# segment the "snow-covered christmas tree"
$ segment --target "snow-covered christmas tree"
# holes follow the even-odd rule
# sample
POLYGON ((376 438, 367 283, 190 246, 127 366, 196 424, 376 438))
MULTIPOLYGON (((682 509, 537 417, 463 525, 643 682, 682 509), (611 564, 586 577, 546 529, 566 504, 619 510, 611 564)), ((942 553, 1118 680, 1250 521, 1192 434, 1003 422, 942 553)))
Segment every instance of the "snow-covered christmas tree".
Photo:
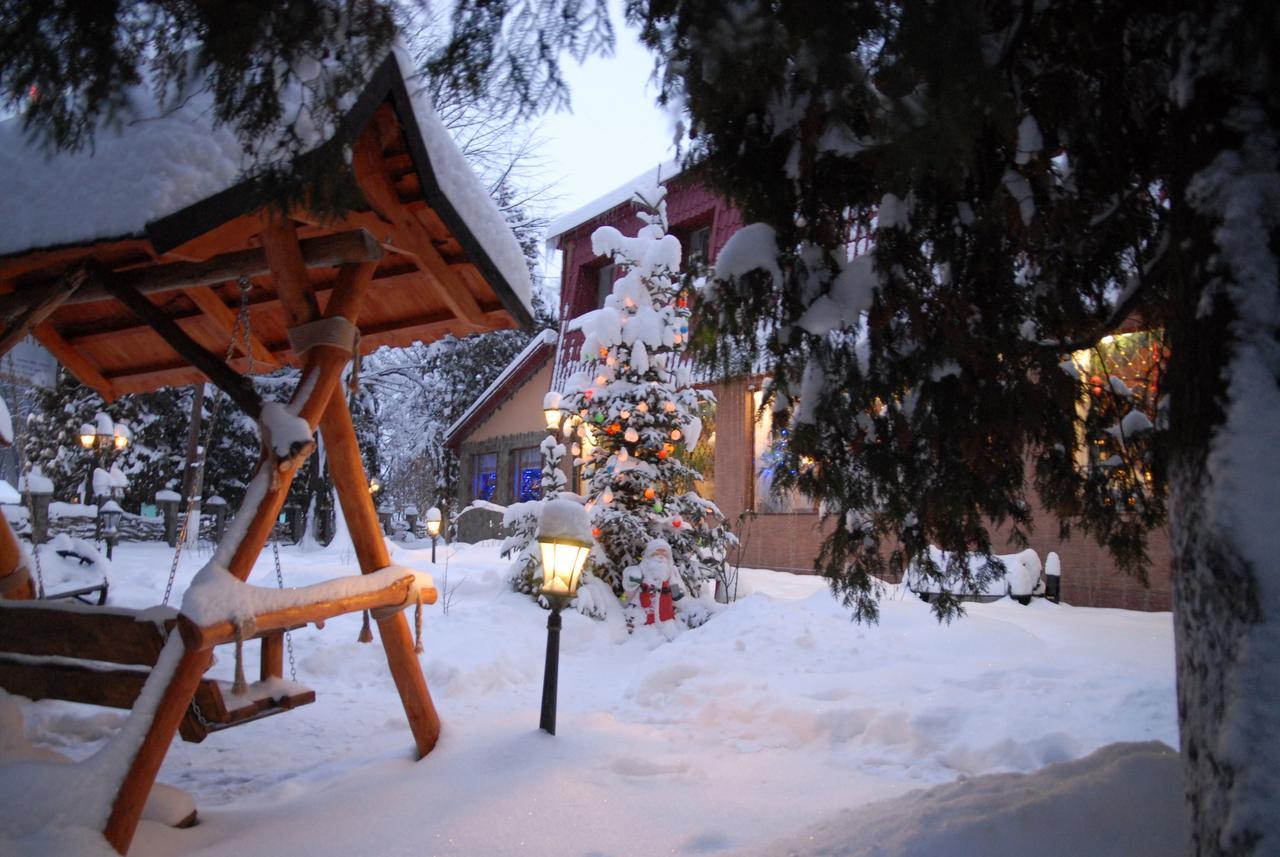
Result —
MULTIPOLYGON (((593 251, 611 257, 624 272, 601 308, 572 321, 571 327, 583 330, 582 369, 568 381, 561 406, 572 415, 568 423, 576 438, 574 453, 583 465, 587 500, 593 512, 593 533, 598 543, 587 570, 622 596, 627 592, 624 570, 639 563, 654 540, 666 540, 681 590, 695 592, 722 567, 726 550, 735 538, 723 528, 719 508, 693 491, 699 474, 686 463, 687 451, 695 448, 702 430, 699 409, 714 400, 710 392, 693 389, 689 362, 682 356, 689 337, 689 291, 680 281, 681 242, 668 233, 662 188, 646 199, 637 193, 645 225, 636 237, 626 237, 612 227, 601 227, 592 236, 593 251)), ((701 619, 690 598, 675 613, 689 623, 701 619)))

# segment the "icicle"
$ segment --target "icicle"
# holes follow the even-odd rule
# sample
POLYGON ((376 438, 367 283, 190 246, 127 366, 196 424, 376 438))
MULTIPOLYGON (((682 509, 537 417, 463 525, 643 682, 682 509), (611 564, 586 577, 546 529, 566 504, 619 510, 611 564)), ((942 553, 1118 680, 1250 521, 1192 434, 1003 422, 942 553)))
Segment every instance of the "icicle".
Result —
POLYGON ((244 628, 242 623, 236 622, 235 627, 235 667, 232 694, 238 696, 246 695, 248 689, 243 664, 243 650, 244 628))
POLYGON ((373 641, 373 636, 371 632, 370 612, 366 609, 363 614, 362 626, 358 636, 358 642, 363 643, 369 643, 373 641))

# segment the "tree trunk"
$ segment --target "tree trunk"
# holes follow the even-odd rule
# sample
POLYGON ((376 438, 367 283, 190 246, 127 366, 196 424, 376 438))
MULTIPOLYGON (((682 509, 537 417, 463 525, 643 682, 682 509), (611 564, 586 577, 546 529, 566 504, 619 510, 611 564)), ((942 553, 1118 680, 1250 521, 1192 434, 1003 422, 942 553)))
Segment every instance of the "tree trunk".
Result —
POLYGON ((186 464, 182 490, 188 523, 187 541, 185 546, 193 547, 198 543, 205 460, 205 456, 200 443, 201 439, 204 393, 204 382, 192 385, 193 393, 187 439, 186 464))
POLYGON ((1280 183, 1274 151, 1259 164, 1249 151, 1267 128, 1249 132, 1225 120, 1226 93, 1207 92, 1183 116, 1187 158, 1174 182, 1173 306, 1169 327, 1172 356, 1165 390, 1169 396, 1171 519, 1178 716, 1193 854, 1216 857, 1260 857, 1280 850, 1280 816, 1275 803, 1280 791, 1280 709, 1274 691, 1280 672, 1280 543, 1276 535, 1280 504, 1274 428, 1280 409, 1280 358, 1275 337, 1280 294, 1274 248, 1280 247, 1275 186, 1280 183))

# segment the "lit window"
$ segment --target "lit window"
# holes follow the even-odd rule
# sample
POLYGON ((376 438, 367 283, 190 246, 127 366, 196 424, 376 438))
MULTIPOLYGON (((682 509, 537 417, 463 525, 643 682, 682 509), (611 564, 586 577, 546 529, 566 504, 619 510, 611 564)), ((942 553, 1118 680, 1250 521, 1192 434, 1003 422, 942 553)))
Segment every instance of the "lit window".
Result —
POLYGON ((764 396, 763 391, 756 390, 752 397, 754 422, 753 431, 753 449, 755 472, 755 511, 765 513, 804 512, 813 511, 813 504, 795 489, 776 495, 772 492, 772 487, 777 469, 783 465, 783 450, 788 441, 785 435, 774 440, 770 437, 772 417, 771 411, 759 412, 764 396))
POLYGON ((520 502, 539 499, 541 495, 541 472, 542 468, 541 453, 539 447, 531 447, 514 450, 512 456, 514 474, 512 482, 515 501, 520 502))
POLYGON ((492 501, 496 492, 497 484, 497 453, 492 453, 476 454, 473 458, 473 473, 472 490, 474 499, 479 500, 492 501))

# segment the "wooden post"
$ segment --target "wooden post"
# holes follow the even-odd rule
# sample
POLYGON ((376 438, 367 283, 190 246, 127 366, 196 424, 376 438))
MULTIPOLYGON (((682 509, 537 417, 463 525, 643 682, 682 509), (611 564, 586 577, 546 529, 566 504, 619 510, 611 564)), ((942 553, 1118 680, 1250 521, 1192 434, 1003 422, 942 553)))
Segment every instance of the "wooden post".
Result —
POLYGON ((282 632, 261 637, 260 669, 260 679, 264 681, 269 679, 283 677, 284 636, 282 632))
MULTIPOLYGON (((367 477, 363 468, 356 436, 345 398, 336 394, 331 399, 320 421, 320 430, 325 440, 331 476, 335 485, 362 572, 372 573, 390 565, 390 558, 380 528, 367 477)), ((413 639, 404 612, 398 612, 377 622, 389 667, 406 712, 420 758, 430 752, 435 745, 440 731, 440 720, 430 696, 414 647, 413 639)))

